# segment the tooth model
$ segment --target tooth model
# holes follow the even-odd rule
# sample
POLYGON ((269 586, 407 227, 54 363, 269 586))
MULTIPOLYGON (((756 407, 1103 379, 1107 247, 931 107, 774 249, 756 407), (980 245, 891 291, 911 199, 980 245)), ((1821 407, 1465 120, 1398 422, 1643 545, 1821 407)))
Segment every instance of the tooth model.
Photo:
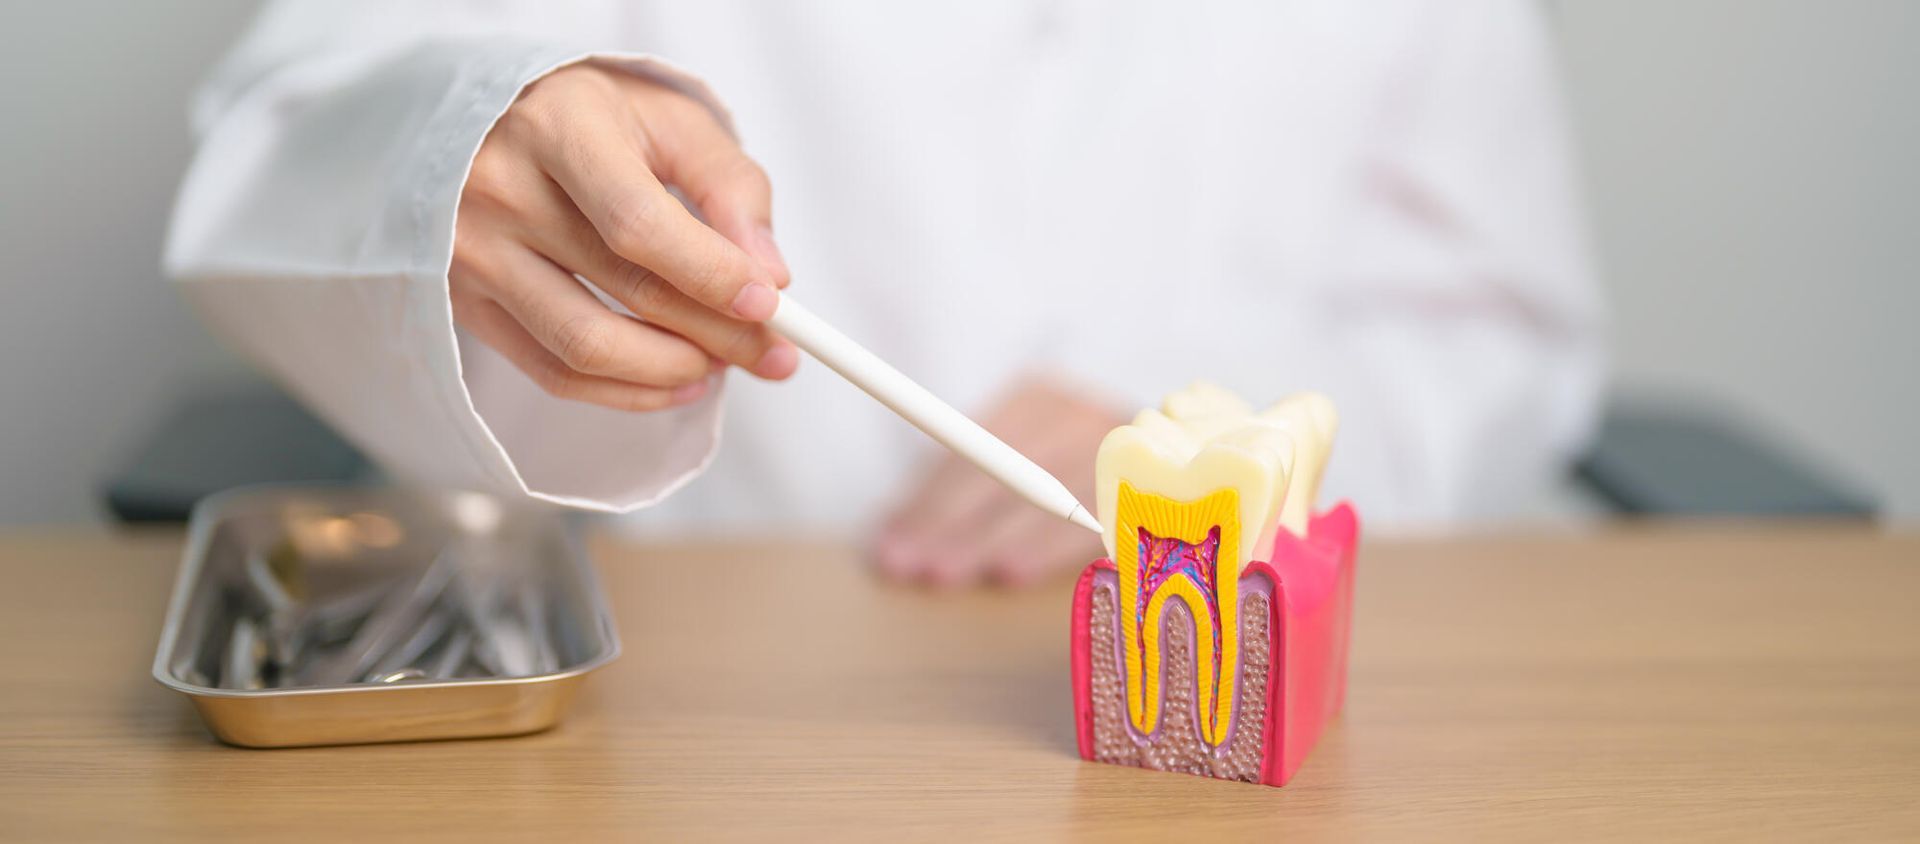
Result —
POLYGON ((1079 752, 1087 760, 1280 786, 1288 781, 1343 702, 1357 522, 1345 503, 1315 516, 1315 498, 1338 419, 1331 402, 1319 394, 1300 394, 1259 412, 1225 389, 1201 382, 1167 397, 1159 410, 1146 410, 1103 440, 1096 462, 1096 501, 1108 556, 1085 569, 1074 594, 1071 648, 1079 752))

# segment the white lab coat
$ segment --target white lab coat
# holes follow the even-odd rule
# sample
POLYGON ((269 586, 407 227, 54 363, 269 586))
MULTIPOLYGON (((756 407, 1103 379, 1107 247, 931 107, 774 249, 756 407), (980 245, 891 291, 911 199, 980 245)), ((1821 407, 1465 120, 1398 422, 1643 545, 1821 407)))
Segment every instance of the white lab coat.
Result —
POLYGON ((635 415, 554 399, 451 322, 446 281, 457 200, 470 159, 495 118, 539 75, 592 53, 615 54, 633 71, 670 81, 725 114, 775 182, 775 225, 801 301, 953 403, 977 411, 1021 371, 1054 371, 1135 408, 1196 377, 1217 380, 1258 401, 1310 387, 1332 394, 1344 416, 1326 494, 1352 498, 1373 524, 1441 523, 1510 512, 1544 487, 1588 432, 1601 376, 1601 309, 1585 258, 1551 60, 1533 10, 1516 2, 1111 3, 1082 0, 965 2, 314 2, 272 3, 210 81, 193 109, 201 145, 178 202, 165 263, 211 324, 399 478, 622 512, 656 503, 645 523, 692 530, 856 526, 880 512, 933 453, 922 436, 810 361, 789 384, 764 384, 736 374, 724 392, 674 412, 635 415))

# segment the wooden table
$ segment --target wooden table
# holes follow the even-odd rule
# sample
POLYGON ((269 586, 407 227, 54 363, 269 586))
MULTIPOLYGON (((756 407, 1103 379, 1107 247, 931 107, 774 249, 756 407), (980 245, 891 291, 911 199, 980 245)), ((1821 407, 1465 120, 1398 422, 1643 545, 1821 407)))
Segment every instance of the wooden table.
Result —
POLYGON ((178 536, 17 533, 1 537, 0 837, 25 840, 366 838, 596 840, 1101 838, 1314 840, 1431 837, 1528 840, 1726 838, 1920 839, 1920 538, 1844 529, 1722 527, 1363 545, 1348 711, 1285 790, 1081 763, 1074 753, 1065 648, 1069 583, 1019 595, 934 596, 880 587, 861 575, 849 548, 831 543, 596 547, 628 651, 589 684, 570 720, 554 732, 516 739, 277 751, 235 750, 212 741, 186 702, 149 679, 149 662, 178 548, 178 536))

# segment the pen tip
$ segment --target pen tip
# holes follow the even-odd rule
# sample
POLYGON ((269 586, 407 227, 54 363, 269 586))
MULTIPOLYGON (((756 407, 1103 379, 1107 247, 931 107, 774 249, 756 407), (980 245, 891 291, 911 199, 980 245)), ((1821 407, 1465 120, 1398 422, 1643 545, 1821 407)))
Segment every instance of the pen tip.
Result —
POLYGON ((1087 529, 1098 535, 1104 535, 1104 529, 1096 519, 1082 506, 1077 504, 1068 517, 1069 521, 1087 529))

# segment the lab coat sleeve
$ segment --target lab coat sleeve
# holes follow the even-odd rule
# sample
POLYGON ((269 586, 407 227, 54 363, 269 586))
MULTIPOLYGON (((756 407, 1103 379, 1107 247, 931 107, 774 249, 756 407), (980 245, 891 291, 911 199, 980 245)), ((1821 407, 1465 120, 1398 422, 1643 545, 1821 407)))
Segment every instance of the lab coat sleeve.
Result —
MULTIPOLYGON (((1341 411, 1341 426, 1321 501, 1351 497, 1371 521, 1414 529, 1538 512, 1537 497, 1554 485, 1591 434, 1603 378, 1603 309, 1587 256, 1554 69, 1541 23, 1526 4, 1434 4, 1404 34, 1398 63, 1383 86, 1342 207, 1332 208, 1331 273, 1310 278, 1240 280, 1246 298, 1211 331, 1232 333, 1236 352, 1196 361, 1175 355, 1148 358, 1116 391, 1130 401, 1152 403, 1130 385, 1151 384, 1157 390, 1200 377, 1218 380, 1261 402, 1298 389, 1330 393, 1341 411)), ((1098 380, 1099 361, 1087 360, 1082 371, 1098 380)), ((1078 348, 1104 348, 1093 338, 1078 348)))
POLYGON ((602 30, 559 18, 608 12, 595 6, 421 2, 273 3, 214 75, 193 108, 199 147, 176 206, 165 257, 168 272, 211 326, 396 477, 407 482, 520 495, 586 508, 621 511, 647 506, 704 470, 718 442, 720 393, 664 413, 630 414, 552 398, 490 348, 464 337, 452 323, 447 282, 457 204, 471 160, 489 129, 524 87, 553 69, 591 57, 674 86, 727 115, 701 82, 653 57, 593 52, 593 45, 568 43, 559 33, 602 30))

